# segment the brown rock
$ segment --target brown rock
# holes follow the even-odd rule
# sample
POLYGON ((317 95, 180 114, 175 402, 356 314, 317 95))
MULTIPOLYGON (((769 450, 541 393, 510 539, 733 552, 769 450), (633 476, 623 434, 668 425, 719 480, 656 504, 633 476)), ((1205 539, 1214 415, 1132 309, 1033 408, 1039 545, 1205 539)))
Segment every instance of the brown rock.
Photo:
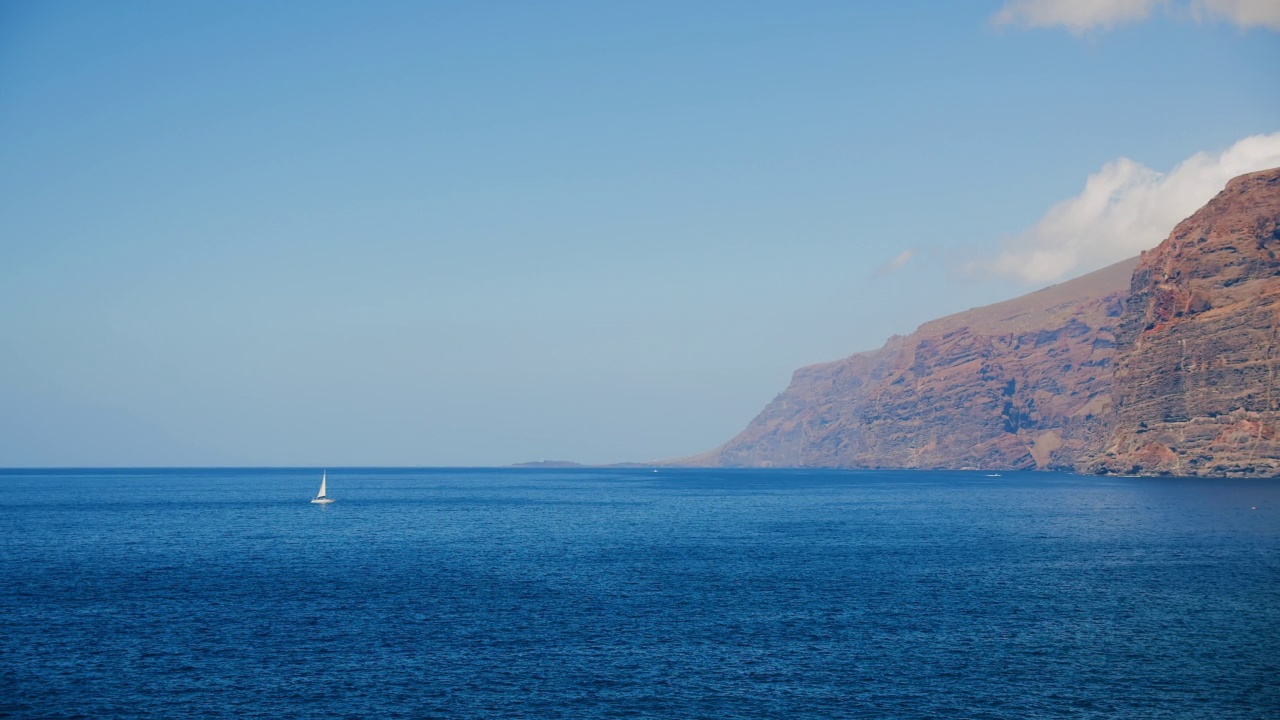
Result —
POLYGON ((1096 448, 1101 438, 1101 417, 1110 407, 1111 365, 1115 351, 1114 333, 1136 258, 1017 299, 964 312, 924 324, 911 336, 891 338, 882 349, 796 371, 791 384, 742 433, 716 451, 678 462, 703 465, 937 468, 1071 468, 1084 450, 1096 448))
POLYGON ((1022 297, 926 323, 909 336, 891 338, 881 349, 797 370, 789 386, 737 436, 718 449, 674 464, 734 466, 1075 469, 1100 473, 1248 476, 1280 475, 1280 389, 1276 385, 1280 348, 1280 168, 1238 177, 1205 207, 1179 225, 1160 246, 1136 258, 1022 297))
POLYGON ((1115 386, 1115 406, 1105 447, 1084 459, 1083 470, 1137 474, 1280 476, 1280 450, 1275 433, 1280 424, 1280 393, 1276 387, 1277 365, 1280 361, 1280 258, 1280 168, 1238 177, 1200 211, 1178 225, 1162 245, 1144 254, 1133 276, 1129 303, 1121 319, 1115 386))

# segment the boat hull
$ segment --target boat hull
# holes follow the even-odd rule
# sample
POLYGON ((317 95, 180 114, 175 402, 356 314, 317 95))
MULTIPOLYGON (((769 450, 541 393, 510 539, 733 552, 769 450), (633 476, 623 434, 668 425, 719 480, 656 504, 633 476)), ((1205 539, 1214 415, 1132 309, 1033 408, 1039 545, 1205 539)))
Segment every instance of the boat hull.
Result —
POLYGON ((328 504, 334 502, 334 499, 317 497, 309 501, 313 504, 328 504))

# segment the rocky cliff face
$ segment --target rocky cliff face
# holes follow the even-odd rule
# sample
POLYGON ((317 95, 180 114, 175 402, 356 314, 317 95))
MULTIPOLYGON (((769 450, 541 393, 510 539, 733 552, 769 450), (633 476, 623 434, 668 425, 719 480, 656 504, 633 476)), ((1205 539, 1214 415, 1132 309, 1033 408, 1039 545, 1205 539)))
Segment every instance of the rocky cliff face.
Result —
POLYGON ((969 311, 926 323, 910 336, 892 338, 883 349, 797 370, 790 385, 741 434, 719 449, 683 463, 728 466, 794 466, 940 468, 1069 468, 1101 439, 1103 416, 1108 412, 1116 329, 1135 259, 1011 301, 969 311))
POLYGON ((1132 278, 1130 298, 1119 325, 1114 409, 1106 443, 1082 462, 1082 469, 1097 472, 1226 476, 1280 475, 1280 388, 1276 387, 1280 347, 1280 169, 1245 175, 1230 182, 1224 191, 1194 215, 1181 223, 1160 246, 1144 254, 1132 278))
POLYGON ((1093 472, 1210 475, 1280 475, 1280 388, 1275 387, 1280 351, 1280 173, 1279 169, 1239 177, 1203 209, 1177 227, 1164 243, 1141 257, 1023 297, 926 323, 909 336, 892 338, 882 349, 796 371, 790 385, 736 437, 717 450, 675 462, 689 465, 933 468, 1075 469, 1093 472))

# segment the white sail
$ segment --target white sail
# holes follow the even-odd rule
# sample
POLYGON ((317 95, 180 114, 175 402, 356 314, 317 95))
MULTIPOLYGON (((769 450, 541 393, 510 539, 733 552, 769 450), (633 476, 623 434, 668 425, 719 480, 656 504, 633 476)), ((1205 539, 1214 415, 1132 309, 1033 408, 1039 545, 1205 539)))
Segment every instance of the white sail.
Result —
POLYGON ((327 479, 327 471, 322 471, 322 479, 318 494, 318 495, 310 501, 315 504, 325 504, 333 502, 333 499, 327 497, 327 491, 326 487, 327 479))

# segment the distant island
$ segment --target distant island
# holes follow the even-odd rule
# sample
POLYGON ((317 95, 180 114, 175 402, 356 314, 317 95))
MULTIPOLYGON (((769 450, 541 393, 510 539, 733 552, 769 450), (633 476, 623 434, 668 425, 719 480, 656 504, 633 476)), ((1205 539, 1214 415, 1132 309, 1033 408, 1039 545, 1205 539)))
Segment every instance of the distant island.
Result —
POLYGON ((925 323, 909 336, 894 336, 881 349, 797 370, 791 382, 740 434, 711 452, 661 463, 665 465, 732 467, 965 468, 1064 470, 1101 474, 1263 477, 1280 475, 1280 258, 1280 167, 1235 178, 1204 207, 1178 225, 1159 246, 1135 258, 1025 296, 925 323))
POLYGON ((542 460, 517 463, 509 466, 513 468, 598 468, 621 469, 644 468, 654 468, 670 463, 654 462, 623 462, 603 464, 587 464, 564 460, 542 460))
POLYGON ((571 461, 561 460, 542 460, 538 461, 532 461, 513 464, 511 467, 518 468, 561 468, 584 467, 583 464, 571 461))

